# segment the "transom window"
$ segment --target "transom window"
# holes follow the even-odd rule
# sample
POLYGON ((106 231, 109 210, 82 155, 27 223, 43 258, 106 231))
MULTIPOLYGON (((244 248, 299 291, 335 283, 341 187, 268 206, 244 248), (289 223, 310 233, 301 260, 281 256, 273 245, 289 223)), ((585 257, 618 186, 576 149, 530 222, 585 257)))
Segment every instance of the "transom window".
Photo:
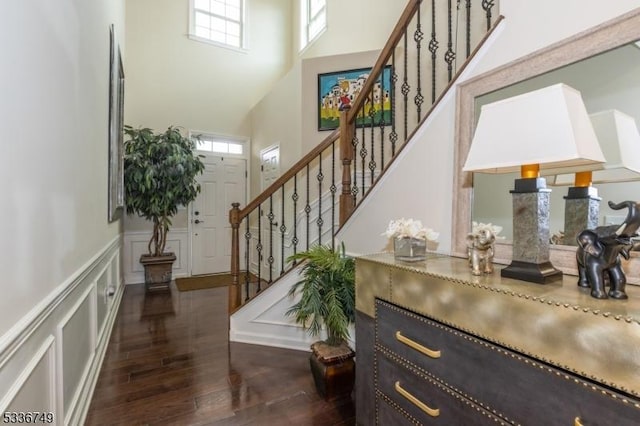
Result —
POLYGON ((242 155, 244 154, 244 149, 245 143, 234 139, 221 137, 214 135, 195 132, 191 131, 191 136, 197 139, 197 145, 196 149, 200 151, 205 151, 214 153, 218 153, 242 155))
POLYGON ((326 28, 327 21, 326 16, 326 0, 301 0, 301 49, 305 48, 305 47, 317 38, 326 28))
POLYGON ((190 0, 190 37, 206 41, 217 43, 236 48, 243 48, 245 44, 244 39, 244 6, 245 0, 190 0))

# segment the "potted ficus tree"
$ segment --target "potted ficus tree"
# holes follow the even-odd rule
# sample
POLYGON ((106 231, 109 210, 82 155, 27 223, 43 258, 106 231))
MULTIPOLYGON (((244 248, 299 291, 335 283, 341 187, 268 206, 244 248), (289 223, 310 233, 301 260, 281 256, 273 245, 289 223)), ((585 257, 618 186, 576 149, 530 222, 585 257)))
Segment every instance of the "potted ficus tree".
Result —
POLYGON ((343 243, 340 250, 335 250, 327 245, 318 245, 289 257, 289 261, 304 262, 301 271, 301 279, 292 286, 289 292, 290 297, 299 296, 299 300, 289 308, 285 315, 294 317, 296 322, 306 328, 311 336, 319 336, 324 326, 327 336, 327 340, 314 342, 311 346, 312 352, 310 359, 310 364, 317 390, 326 399, 333 399, 350 394, 354 386, 355 374, 354 352, 349 346, 346 340, 349 336, 349 325, 355 321, 355 260, 345 255, 343 243))
POLYGON ((203 172, 204 165, 200 158, 195 154, 196 142, 182 134, 178 128, 172 126, 162 133, 156 133, 151 129, 126 126, 124 131, 128 138, 124 143, 124 173, 125 205, 127 214, 137 214, 153 223, 153 232, 148 244, 148 253, 141 256, 140 260, 145 270, 145 283, 148 289, 168 288, 172 277, 171 270, 176 257, 174 252, 165 252, 167 237, 173 218, 181 204, 185 206, 196 198, 201 188, 195 177, 203 172))

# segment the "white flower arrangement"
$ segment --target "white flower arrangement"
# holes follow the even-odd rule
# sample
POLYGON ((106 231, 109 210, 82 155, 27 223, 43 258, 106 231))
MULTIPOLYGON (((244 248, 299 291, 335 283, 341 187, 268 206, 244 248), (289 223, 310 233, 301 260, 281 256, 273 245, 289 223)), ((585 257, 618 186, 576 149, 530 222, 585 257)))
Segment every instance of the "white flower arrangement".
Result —
POLYGON ((433 241, 438 241, 439 233, 429 228, 423 226, 420 220, 408 219, 402 218, 398 220, 391 220, 386 231, 382 235, 383 235, 390 239, 396 239, 408 237, 433 241))
POLYGON ((506 237, 497 235, 504 229, 500 226, 489 223, 485 224, 486 223, 480 223, 473 221, 472 224, 472 228, 471 235, 478 235, 479 232, 483 230, 489 230, 494 235, 496 239, 502 239, 506 237))

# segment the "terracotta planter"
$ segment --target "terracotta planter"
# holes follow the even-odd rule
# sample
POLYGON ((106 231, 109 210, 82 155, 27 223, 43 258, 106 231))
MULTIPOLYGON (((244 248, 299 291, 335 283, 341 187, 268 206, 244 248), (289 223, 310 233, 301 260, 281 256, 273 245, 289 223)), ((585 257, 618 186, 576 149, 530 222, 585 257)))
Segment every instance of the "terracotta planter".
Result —
POLYGON ((169 284, 172 279, 172 266, 177 257, 171 252, 169 253, 165 253, 161 256, 156 256, 145 254, 141 256, 140 263, 144 266, 145 272, 145 283, 147 290, 164 290, 169 289, 169 284))
POLYGON ((355 362, 354 360, 355 352, 345 343, 337 347, 328 345, 324 342, 316 342, 311 346, 312 352, 310 359, 310 365, 317 391, 327 401, 349 396, 353 390, 355 379, 355 362))

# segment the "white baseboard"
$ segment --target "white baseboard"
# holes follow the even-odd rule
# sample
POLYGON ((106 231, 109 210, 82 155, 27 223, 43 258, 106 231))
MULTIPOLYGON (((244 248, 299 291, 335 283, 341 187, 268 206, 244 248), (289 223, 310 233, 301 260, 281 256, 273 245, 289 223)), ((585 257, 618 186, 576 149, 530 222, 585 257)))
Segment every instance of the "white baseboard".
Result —
POLYGON ((297 339, 293 339, 271 334, 271 335, 264 333, 253 333, 234 330, 230 332, 230 341, 241 343, 253 344, 297 350, 309 352, 311 344, 317 340, 315 338, 308 341, 304 341, 297 339))

